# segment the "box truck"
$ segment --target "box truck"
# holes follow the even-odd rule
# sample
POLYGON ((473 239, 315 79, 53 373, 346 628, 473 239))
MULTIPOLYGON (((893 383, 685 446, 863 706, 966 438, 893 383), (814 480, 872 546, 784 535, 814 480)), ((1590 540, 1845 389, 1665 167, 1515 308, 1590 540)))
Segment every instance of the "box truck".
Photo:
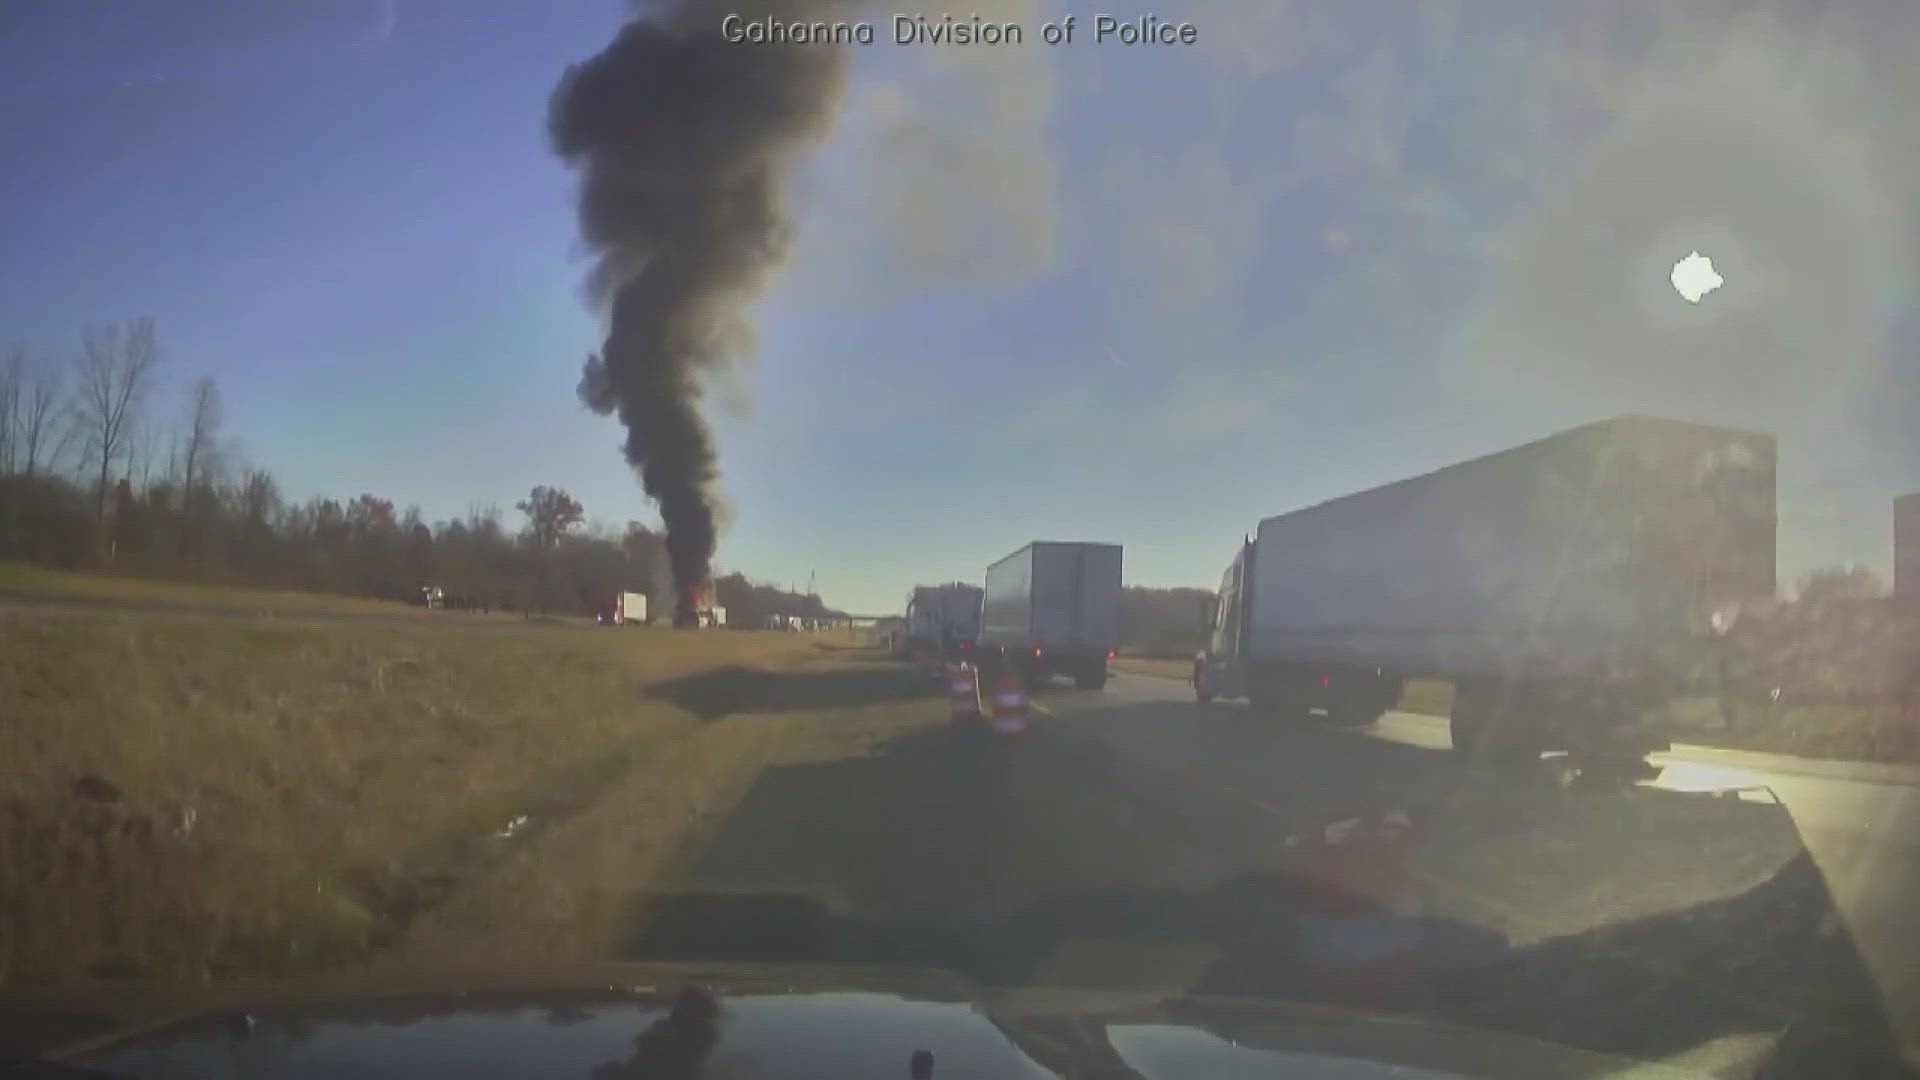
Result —
POLYGON ((1098 689, 1106 684, 1108 663, 1117 644, 1122 587, 1122 548, 1116 544, 1034 541, 991 565, 986 573, 977 650, 991 663, 1004 665, 1036 682, 1058 675, 1070 676, 1081 689, 1098 689))
POLYGON ((615 594, 600 614, 600 620, 603 624, 617 626, 629 624, 644 625, 647 621, 647 595, 636 592, 624 591, 615 594))
POLYGON ((1566 750, 1587 772, 1641 771, 1644 754, 1668 746, 1661 720, 1668 696, 1721 670, 1728 630, 1743 606, 1770 604, 1775 595, 1776 441, 1768 434, 1624 415, 1420 476, 1261 521, 1234 557, 1209 608, 1210 637, 1190 676, 1199 701, 1235 695, 1290 717, 1323 711, 1345 721, 1370 722, 1395 705, 1405 679, 1424 675, 1453 681, 1451 728, 1454 747, 1488 761, 1537 760, 1544 751, 1566 750))

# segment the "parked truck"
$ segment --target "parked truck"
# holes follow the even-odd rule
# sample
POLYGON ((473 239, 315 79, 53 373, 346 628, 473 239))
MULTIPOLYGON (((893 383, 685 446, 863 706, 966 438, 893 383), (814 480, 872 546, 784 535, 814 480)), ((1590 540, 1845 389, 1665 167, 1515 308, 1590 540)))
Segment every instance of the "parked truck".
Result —
POLYGON ((600 613, 600 620, 603 624, 617 626, 630 624, 643 625, 648 621, 648 597, 643 593, 624 591, 614 594, 610 601, 600 613))
POLYGON ((1115 544, 1034 541, 991 565, 986 573, 978 648, 992 663, 1006 665, 1035 683, 1059 675, 1070 676, 1081 689, 1099 689, 1107 680, 1107 666, 1117 644, 1122 587, 1122 548, 1115 544))
POLYGON ((906 651, 911 655, 964 659, 972 653, 979 632, 982 590, 977 586, 964 583, 952 583, 944 585, 916 587, 909 596, 906 608, 906 651))
POLYGON ((713 605, 704 605, 676 611, 672 624, 677 629, 698 629, 723 628, 727 626, 726 610, 723 606, 713 605))
POLYGON ((1725 665, 1725 636, 1743 605, 1766 604, 1775 598, 1776 442, 1766 434, 1624 415, 1420 476, 1261 521, 1231 561, 1209 613, 1210 640, 1195 662, 1191 679, 1199 701, 1238 696, 1289 718, 1322 711, 1347 722, 1370 722, 1394 706, 1408 677, 1450 679, 1456 687, 1451 722, 1453 746, 1489 763, 1534 761, 1547 751, 1566 751, 1581 771, 1597 776, 1640 772, 1645 754, 1669 745, 1662 720, 1669 695, 1711 679, 1725 665))

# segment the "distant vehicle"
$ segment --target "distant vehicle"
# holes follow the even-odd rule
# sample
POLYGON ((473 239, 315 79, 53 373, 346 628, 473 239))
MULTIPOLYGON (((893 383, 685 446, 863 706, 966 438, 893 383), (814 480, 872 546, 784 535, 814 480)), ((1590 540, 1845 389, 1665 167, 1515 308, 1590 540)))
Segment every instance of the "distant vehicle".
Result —
POLYGON ((599 621, 605 625, 621 626, 629 624, 644 625, 648 619, 648 597, 643 593, 623 591, 615 594, 599 615, 599 621))
POLYGON ((1007 664, 1033 682, 1059 675, 1070 676, 1081 689, 1103 688, 1117 643, 1122 586, 1122 547, 1115 544, 1035 541, 990 566, 986 574, 979 644, 989 662, 1007 664))
POLYGON ((420 591, 419 598, 421 605, 430 608, 438 608, 444 606, 445 596, 442 588, 435 586, 423 586, 420 591))
POLYGON ((700 614, 700 626, 707 628, 724 628, 727 624, 726 607, 716 605, 702 610, 700 614))
POLYGON ((964 583, 950 583, 945 585, 916 587, 909 596, 906 612, 906 650, 915 655, 959 659, 971 655, 979 632, 982 591, 978 586, 964 583))
POLYGON ((1775 593, 1776 443, 1770 435, 1630 415, 1591 424, 1529 444, 1260 522, 1227 568, 1209 614, 1211 638, 1191 674, 1198 700, 1239 696, 1291 717, 1320 709, 1345 722, 1371 722, 1396 704, 1405 679, 1416 675, 1451 679, 1456 688, 1451 725, 1455 747, 1491 761, 1537 760, 1543 751, 1566 750, 1590 773, 1640 772, 1643 755, 1669 745, 1658 716, 1672 693, 1715 666, 1719 639, 1742 604, 1771 600, 1775 593))
POLYGON ((871 639, 873 643, 883 648, 891 655, 897 657, 904 656, 906 651, 905 619, 897 616, 886 616, 874 620, 871 630, 871 639))

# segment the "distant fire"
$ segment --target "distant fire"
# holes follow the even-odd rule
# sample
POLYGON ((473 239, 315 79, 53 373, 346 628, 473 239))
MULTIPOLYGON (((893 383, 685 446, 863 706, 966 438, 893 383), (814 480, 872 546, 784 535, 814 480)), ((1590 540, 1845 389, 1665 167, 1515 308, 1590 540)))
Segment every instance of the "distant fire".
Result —
POLYGON ((703 616, 713 609, 713 589, 710 581, 695 581, 677 589, 674 625, 680 627, 696 627, 700 625, 703 616))

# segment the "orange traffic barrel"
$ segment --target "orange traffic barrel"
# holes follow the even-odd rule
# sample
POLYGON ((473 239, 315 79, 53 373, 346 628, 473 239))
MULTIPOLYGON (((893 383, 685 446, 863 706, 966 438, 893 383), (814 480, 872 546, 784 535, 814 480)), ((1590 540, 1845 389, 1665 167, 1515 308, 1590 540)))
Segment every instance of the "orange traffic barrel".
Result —
POLYGON ((1005 733, 1016 733, 1023 730, 1028 723, 1029 705, 1025 681, 1017 672, 1007 671, 999 675, 993 692, 992 713, 993 726, 998 731, 1005 733))
POLYGON ((980 713, 977 673, 969 664, 958 664, 951 668, 948 677, 949 684, 950 718, 955 721, 979 719, 980 713))

